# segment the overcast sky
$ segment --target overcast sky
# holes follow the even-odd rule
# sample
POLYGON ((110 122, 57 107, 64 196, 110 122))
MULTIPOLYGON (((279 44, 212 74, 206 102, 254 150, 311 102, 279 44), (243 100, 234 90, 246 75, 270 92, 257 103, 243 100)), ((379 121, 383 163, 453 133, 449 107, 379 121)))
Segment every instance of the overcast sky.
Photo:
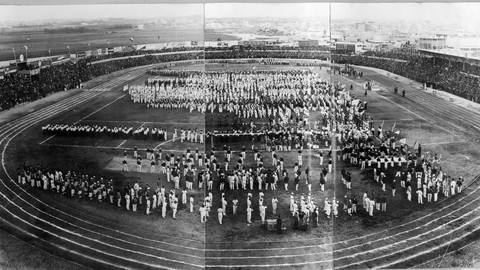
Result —
POLYGON ((332 19, 352 19, 367 20, 398 21, 398 20, 413 21, 428 20, 432 22, 441 24, 443 23, 462 22, 466 24, 480 24, 480 3, 425 3, 421 4, 413 3, 358 3, 354 4, 340 3, 333 3, 331 8, 332 10, 332 19))
POLYGON ((168 4, 138 4, 136 5, 75 5, 41 6, 0 6, 0 22, 5 21, 31 21, 49 19, 90 19, 113 18, 153 18, 176 17, 197 15, 203 17, 203 4, 188 4, 184 5, 168 4))
POLYGON ((329 3, 297 3, 265 4, 266 3, 258 4, 234 3, 224 3, 220 4, 205 4, 205 19, 214 18, 245 17, 278 17, 282 18, 291 17, 314 17, 328 21, 329 9, 329 3))
MULTIPOLYGON (((13 20, 28 21, 47 19, 95 19, 112 17, 117 18, 157 18, 199 15, 203 17, 203 4, 139 4, 111 5, 76 5, 42 6, 0 6, 0 22, 13 20)), ((398 20, 412 21, 427 20, 438 23, 462 22, 467 25, 469 24, 480 25, 480 3, 426 3, 422 4, 412 3, 331 3, 332 19, 345 19, 391 21, 398 20)), ((264 16, 285 18, 290 17, 315 17, 322 21, 328 21, 329 9, 329 3, 292 3, 270 4, 224 3, 214 4, 205 4, 205 18, 256 17, 264 16)))

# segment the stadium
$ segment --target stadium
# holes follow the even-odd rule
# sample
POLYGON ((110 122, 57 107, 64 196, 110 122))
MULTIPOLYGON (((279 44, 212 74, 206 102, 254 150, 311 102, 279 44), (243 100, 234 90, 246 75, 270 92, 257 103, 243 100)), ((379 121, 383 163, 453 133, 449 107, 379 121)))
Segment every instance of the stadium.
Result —
POLYGON ((0 83, 0 145, 2 162, 0 172, 0 229, 11 237, 45 253, 23 254, 25 261, 30 256, 49 256, 63 259, 57 264, 47 264, 46 268, 99 269, 346 269, 430 268, 446 266, 447 256, 457 255, 477 244, 480 231, 479 210, 479 142, 479 62, 474 58, 440 51, 405 48, 359 53, 313 42, 288 43, 272 38, 259 38, 245 42, 229 39, 229 33, 209 40, 191 39, 186 33, 182 41, 143 43, 134 35, 126 45, 96 46, 87 50, 71 45, 68 54, 48 55, 25 44, 25 54, 3 67, 0 83))

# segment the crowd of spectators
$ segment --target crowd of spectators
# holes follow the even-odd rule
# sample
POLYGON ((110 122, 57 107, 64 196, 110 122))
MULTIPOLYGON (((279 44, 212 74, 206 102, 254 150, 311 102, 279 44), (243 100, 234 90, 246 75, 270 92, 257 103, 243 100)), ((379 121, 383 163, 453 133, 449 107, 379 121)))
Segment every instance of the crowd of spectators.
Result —
POLYGON ((335 63, 361 65, 379 68, 433 86, 437 89, 443 90, 475 102, 480 102, 480 68, 472 65, 429 57, 416 53, 394 50, 386 52, 368 52, 362 55, 348 55, 332 54, 324 50, 303 50, 286 47, 254 49, 216 48, 206 48, 204 53, 194 53, 159 55, 154 53, 195 50, 203 48, 199 47, 186 48, 171 48, 153 51, 137 51, 113 53, 108 55, 96 55, 42 68, 40 74, 31 77, 17 74, 7 74, 0 82, 0 111, 6 110, 21 103, 33 101, 46 96, 52 93, 80 87, 82 83, 99 76, 127 68, 144 65, 172 61, 194 59, 234 59, 262 58, 267 59, 279 58, 288 59, 309 59, 326 60, 332 57, 335 63), (132 56, 128 58, 103 62, 92 64, 96 61, 125 56, 132 56))
POLYGON ((353 56, 345 55, 333 54, 332 59, 339 64, 349 64, 373 67, 385 70, 416 81, 432 86, 436 89, 442 90, 478 103, 480 102, 480 69, 472 65, 466 64, 464 70, 463 63, 459 62, 445 60, 438 58, 433 58, 418 54, 395 52, 385 53, 387 52, 378 53, 371 52, 366 54, 353 56))
POLYGON ((62 64, 54 65, 41 69, 40 74, 31 77, 27 75, 13 74, 5 75, 4 79, 0 81, 0 111, 6 110, 25 102, 30 102, 44 97, 52 93, 58 92, 80 87, 83 82, 88 81, 99 76, 132 67, 172 61, 195 59, 201 58, 204 54, 191 53, 186 54, 148 55, 140 57, 130 58, 119 60, 115 60, 94 64, 90 64, 88 60, 82 59, 75 61, 68 61, 62 64))

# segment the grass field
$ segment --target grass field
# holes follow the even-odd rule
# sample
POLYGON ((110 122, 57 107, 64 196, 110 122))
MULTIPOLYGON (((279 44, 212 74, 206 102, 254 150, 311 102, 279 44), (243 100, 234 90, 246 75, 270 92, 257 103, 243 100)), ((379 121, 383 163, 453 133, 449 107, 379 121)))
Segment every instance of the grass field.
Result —
MULTIPOLYGON (((165 175, 132 172, 128 173, 120 173, 124 150, 131 156, 134 147, 141 149, 159 147, 165 152, 172 150, 176 155, 187 149, 205 151, 205 145, 190 143, 157 142, 149 140, 132 140, 80 137, 44 136, 38 128, 33 132, 25 134, 17 140, 29 143, 11 146, 11 151, 15 151, 12 164, 27 162, 34 164, 41 159, 43 164, 53 168, 64 168, 70 170, 80 170, 86 173, 114 179, 119 187, 135 181, 152 186, 160 179, 162 185, 166 183, 165 175)), ((195 112, 191 114, 184 110, 149 109, 143 104, 134 104, 124 92, 119 91, 120 87, 115 91, 106 92, 87 106, 72 107, 71 112, 49 120, 49 123, 81 124, 114 126, 116 125, 137 127, 141 125, 163 127, 171 134, 174 128, 195 128, 204 129, 205 116, 195 112)), ((423 142, 425 150, 442 154, 444 170, 456 176, 459 172, 457 160, 460 155, 453 152, 460 147, 465 150, 471 148, 471 144, 464 140, 459 140, 459 136, 441 127, 434 125, 414 115, 399 115, 387 109, 392 105, 377 99, 369 103, 369 111, 376 123, 385 120, 384 129, 390 129, 396 120, 396 129, 400 130, 409 144, 413 144, 414 139, 423 142), (452 142, 445 145, 441 142, 452 142)), ((318 185, 313 184, 312 197, 322 211, 325 198, 332 199, 334 195, 342 203, 344 195, 361 197, 365 191, 383 194, 377 182, 372 182, 373 174, 372 170, 362 171, 340 160, 337 170, 337 178, 334 182, 330 179, 325 192, 320 192, 318 185), (352 173, 354 181, 352 191, 345 189, 340 180, 340 168, 345 168, 352 173)), ((400 194, 394 198, 389 196, 389 211, 385 213, 379 212, 373 220, 367 215, 360 214, 352 218, 342 214, 334 233, 342 234, 362 226, 390 222, 426 208, 413 202, 406 202, 406 195, 400 194)), ((210 219, 207 228, 207 239, 213 241, 232 239, 246 241, 254 239, 268 239, 269 235, 261 234, 261 227, 247 226, 244 214, 233 217, 227 216, 223 226, 219 226, 215 216, 210 219), (238 232, 233 237, 232 231, 238 232)), ((276 192, 266 191, 265 201, 268 205, 273 196, 278 197, 280 212, 288 224, 291 215, 287 208, 293 183, 293 178, 288 192, 281 187, 276 192)), ((324 237, 332 232, 332 220, 324 219, 324 213, 320 211, 321 222, 319 228, 307 233, 300 232, 286 235, 288 239, 299 239, 315 237, 324 237)), ((319 163, 318 150, 309 150, 304 153, 304 162, 313 170, 312 179, 319 179, 320 169, 326 166, 327 157, 321 167, 319 163)), ((289 69, 298 67, 286 66, 251 65, 231 64, 228 69, 256 68, 260 70, 289 69)), ((227 191, 226 196, 228 203, 234 198, 240 199, 239 212, 244 213, 244 199, 249 191, 227 191)), ((297 156, 296 151, 279 153, 284 156, 286 169, 291 172, 297 156)), ((227 142, 238 152, 244 144, 250 149, 250 141, 227 142)), ((298 191, 293 191, 297 201, 301 193, 307 195, 308 191, 305 184, 301 183, 298 191)), ((207 64, 205 70, 225 70, 225 64, 207 64)), ((220 205, 220 192, 214 190, 214 210, 220 205)), ((253 200, 253 210, 258 208, 258 190, 255 190, 253 200)), ((263 153, 267 169, 271 163, 270 153, 263 153)), ((146 75, 138 78, 130 84, 141 84, 146 80, 146 75)), ((197 189, 195 199, 199 204, 203 193, 197 189)), ((254 166, 251 152, 245 167, 254 166)), ((221 149, 224 142, 215 140, 215 149, 221 149)), ((475 170, 462 175, 468 179, 474 176, 475 170)), ((129 158, 131 171, 135 168, 133 159, 129 158)), ((477 155, 475 151, 471 151, 472 158, 470 164, 477 155)), ((220 153, 217 157, 223 166, 223 158, 220 153)), ((259 220, 258 212, 254 212, 253 219, 259 220)), ((328 78, 328 74, 323 70, 320 76, 328 78)), ((200 69, 202 65, 196 65, 188 69, 200 69)), ((269 210, 267 218, 276 218, 269 210)), ((190 219, 184 221, 186 225, 195 221, 190 219)), ((391 170, 387 178, 391 178, 395 172, 391 170)), ((315 120, 316 114, 312 113, 310 121, 315 120)), ((210 149, 210 141, 207 141, 206 149, 210 149)), ((323 153, 326 158, 327 152, 324 148, 323 153)), ((299 67, 304 70, 311 67, 299 67)))
MULTIPOLYGON (((279 242, 300 243, 307 241, 326 243, 358 235, 363 235, 387 228, 410 218, 432 212, 436 207, 436 203, 417 205, 414 195, 412 202, 408 202, 401 189, 397 188, 397 196, 392 197, 387 184, 388 212, 376 211, 373 218, 367 215, 359 204, 357 215, 350 217, 341 211, 338 219, 326 219, 322 211, 325 198, 332 199, 334 195, 343 207, 343 195, 355 196, 360 199, 365 191, 383 194, 378 183, 373 180, 373 169, 362 170, 339 159, 335 180, 330 176, 323 193, 318 186, 319 172, 329 159, 325 158, 324 164, 319 164, 319 150, 303 150, 303 163, 312 169, 313 184, 311 194, 320 210, 318 228, 310 228, 307 232, 291 230, 291 215, 288 209, 290 192, 294 192, 295 199, 299 201, 300 193, 309 194, 306 184, 301 180, 298 192, 293 190, 293 179, 290 180, 288 192, 281 183, 276 191, 264 191, 267 208, 267 219, 277 217, 272 214, 270 200, 274 195, 279 201, 279 211, 288 229, 286 234, 280 235, 268 233, 260 226, 258 210, 258 190, 251 191, 237 190, 224 192, 229 205, 223 225, 219 225, 216 216, 216 209, 220 207, 221 193, 214 184, 214 206, 206 225, 200 224, 198 208, 205 195, 203 190, 195 189, 188 193, 195 198, 195 213, 189 213, 184 205, 180 206, 177 221, 170 217, 162 220, 157 210, 150 217, 142 213, 131 213, 106 203, 90 202, 83 199, 63 197, 36 189, 27 189, 31 194, 51 204, 61 203, 70 209, 71 213, 120 230, 140 228, 146 234, 180 237, 207 243, 222 242, 256 243, 279 242), (246 224, 245 201, 248 192, 252 192, 253 224, 246 224), (343 167, 352 174, 352 190, 347 190, 340 181, 340 171, 343 167), (237 216, 231 215, 231 201, 234 197, 240 201, 237 216)), ((141 104, 133 104, 119 86, 110 91, 103 92, 90 102, 69 108, 68 112, 39 123, 31 129, 12 140, 6 151, 7 170, 13 174, 24 161, 34 165, 38 163, 54 168, 79 171, 83 173, 114 180, 116 188, 137 181, 142 185, 148 184, 153 187, 158 184, 166 186, 168 192, 173 187, 173 183, 167 183, 165 175, 159 173, 139 172, 121 172, 121 163, 125 149, 131 159, 133 147, 146 148, 161 147, 164 153, 171 151, 177 155, 189 148, 193 151, 196 147, 202 152, 210 150, 210 140, 203 145, 198 143, 160 142, 144 140, 67 137, 55 136, 51 138, 42 134, 40 126, 46 123, 68 123, 132 126, 136 127, 141 125, 166 127, 170 134, 174 127, 195 127, 205 130, 205 125, 216 126, 204 121, 209 118, 204 115, 183 110, 150 109, 141 104)), ((476 161, 480 156, 479 146, 469 135, 436 119, 433 113, 417 111, 414 105, 388 92, 387 86, 380 86, 378 93, 365 96, 356 84, 353 93, 369 103, 367 112, 373 116, 375 126, 384 124, 384 129, 391 129, 395 122, 395 130, 401 130, 401 136, 406 138, 410 146, 416 141, 421 143, 424 150, 442 155, 442 170, 453 176, 463 176, 468 182, 479 173, 480 166, 476 161)), ((293 66, 269 66, 257 65, 228 65, 229 69, 281 69, 298 68, 293 66)), ((291 176, 297 151, 279 153, 285 157, 285 166, 291 176)), ((227 68, 225 64, 208 64, 177 68, 188 69, 223 70, 227 68)), ((250 141, 229 142, 235 152, 233 160, 237 160, 239 148, 244 145, 251 150, 250 141)), ((271 153, 262 152, 266 167, 271 167, 271 153)), ((142 84, 148 76, 144 74, 128 84, 142 84)), ((253 166, 253 154, 249 150, 245 167, 253 166)), ((346 84, 357 82, 343 77, 334 77, 334 79, 346 84)), ((215 149, 221 149, 225 142, 214 140, 215 149)), ((452 202, 455 198, 445 198, 441 196, 440 203, 452 202)), ((329 74, 324 70, 319 70, 322 78, 329 79, 329 74)), ((217 157, 223 165, 223 153, 217 153, 217 157)), ((386 178, 391 178, 394 171, 389 169, 386 178)), ((317 114, 311 113, 311 120, 315 120, 317 114)), ((309 67, 297 67, 303 69, 312 69, 309 67)), ((328 151, 323 149, 324 157, 328 151)))
POLYGON ((199 22, 198 27, 182 29, 166 28, 160 28, 146 29, 141 31, 133 29, 119 30, 113 33, 106 34, 103 30, 95 33, 49 34, 44 33, 42 29, 33 29, 23 30, 19 29, 5 30, 7 29, 0 30, 0 61, 13 61, 14 57, 12 49, 15 49, 17 60, 21 53, 25 55, 24 45, 28 47, 28 58, 45 57, 66 54, 69 52, 68 45, 71 53, 82 52, 89 50, 101 49, 143 44, 195 41, 215 41, 219 39, 226 40, 233 40, 239 38, 232 36, 219 33, 203 33, 203 20, 199 22), (130 42, 130 38, 134 38, 134 43, 130 42))
MULTIPOLYGON (((166 176, 158 173, 151 174, 149 167, 145 165, 143 172, 136 172, 133 157, 133 149, 136 145, 140 150, 140 154, 145 158, 145 148, 153 148, 163 143, 160 147, 168 154, 167 150, 173 150, 177 157, 189 147, 193 152, 197 148, 203 152, 203 145, 198 143, 173 144, 168 142, 148 140, 112 140, 108 138, 66 137, 58 136, 50 137, 42 134, 40 126, 46 123, 82 124, 95 125, 104 124, 108 126, 128 126, 137 127, 141 124, 166 128, 169 133, 169 140, 174 128, 178 129, 187 127, 192 128, 204 129, 203 115, 199 113, 192 113, 170 110, 147 109, 145 104, 134 104, 130 99, 127 93, 122 92, 120 86, 113 91, 103 93, 92 102, 76 107, 70 108, 69 112, 39 124, 31 132, 22 134, 19 138, 19 143, 12 144, 11 152, 7 154, 8 159, 16 160, 10 164, 20 165, 24 162, 34 165, 38 164, 65 171, 69 170, 114 180, 115 187, 122 188, 128 183, 132 184, 137 181, 142 186, 148 185, 154 188, 157 184, 166 186, 168 192, 174 185, 166 182, 166 176), (124 150, 127 150, 132 172, 121 173, 121 164, 124 150)), ((35 195, 61 201, 75 209, 98 217, 107 215, 120 224, 130 226, 138 226, 138 222, 144 225, 146 229, 157 230, 160 225, 172 235, 191 235, 192 239, 202 240, 204 236, 202 229, 195 225, 199 219, 198 207, 203 194, 201 190, 196 189, 188 193, 195 198, 195 213, 188 213, 184 205, 179 206, 178 217, 183 220, 181 224, 184 230, 172 229, 179 226, 173 219, 159 220, 160 214, 157 210, 151 217, 140 213, 128 213, 111 205, 88 202, 78 203, 85 200, 77 199, 62 198, 37 190, 31 190, 35 195)), ((147 75, 135 79, 129 84, 143 84, 147 75)), ((177 196, 181 195, 177 189, 177 196)))

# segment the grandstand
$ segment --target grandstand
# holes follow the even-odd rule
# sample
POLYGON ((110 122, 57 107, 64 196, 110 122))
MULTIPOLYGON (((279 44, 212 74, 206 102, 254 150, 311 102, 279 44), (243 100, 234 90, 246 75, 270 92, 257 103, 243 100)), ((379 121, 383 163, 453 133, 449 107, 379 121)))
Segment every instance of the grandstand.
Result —
MULTIPOLYGON (((72 95, 53 103, 47 103, 31 113, 27 111, 3 121, 0 130, 2 153, 0 226, 6 231, 45 250, 91 268, 168 268, 179 269, 228 268, 330 268, 341 269, 364 268, 400 268, 414 266, 467 245, 479 236, 480 228, 477 212, 479 187, 477 158, 479 122, 478 113, 459 107, 419 89, 420 82, 434 84, 436 88, 479 102, 478 70, 475 60, 427 51, 420 54, 334 55, 322 49, 276 47, 275 41, 266 49, 255 43, 245 47, 227 47, 223 44, 203 49, 203 43, 175 43, 150 49, 97 54, 78 53, 75 59, 63 59, 31 67, 39 71, 38 78, 32 79, 18 76, 23 69, 16 66, 16 73, 5 74, 1 82, 0 108, 6 115, 14 108, 72 88, 72 95), (235 165, 243 146, 254 146, 259 151, 249 148, 244 166, 256 166, 251 156, 260 153, 266 167, 273 163, 273 154, 266 149, 275 145, 276 131, 267 116, 254 121, 219 108, 204 114, 181 109, 155 109, 147 102, 134 103, 124 90, 125 86, 144 85, 153 75, 161 79, 163 88, 186 92, 194 81, 201 87, 204 78, 213 79, 223 76, 215 90, 234 95, 230 90, 245 87, 242 81, 249 82, 258 92, 274 88, 274 84, 284 84, 286 89, 314 89, 323 99, 306 113, 297 109, 312 101, 301 94, 292 109, 283 112, 306 126, 292 133, 304 134, 309 146, 284 152, 285 164, 292 171, 299 152, 311 168, 314 181, 312 196, 322 208, 326 198, 359 195, 358 215, 351 217, 341 210, 338 219, 329 219, 321 212, 320 229, 294 230, 289 210, 283 209, 282 216, 287 227, 285 235, 276 235, 264 229, 257 216, 251 226, 245 226, 245 205, 240 205, 241 216, 226 215, 224 227, 215 222, 222 195, 215 176, 215 191, 197 188, 190 193, 195 201, 195 212, 191 213, 182 204, 177 219, 162 219, 158 209, 151 215, 136 214, 116 206, 83 198, 64 196, 17 182, 17 172, 25 167, 83 172, 91 176, 113 179, 123 198, 125 189, 139 179, 143 188, 173 187, 164 174, 137 173, 133 151, 139 151, 143 156, 148 148, 188 159, 187 149, 199 148, 200 155, 218 155, 218 166, 224 165, 224 143, 233 147, 235 165), (355 95, 367 113, 374 115, 372 121, 358 121, 358 126, 381 127, 390 135, 399 129, 411 152, 419 151, 416 140, 421 140, 424 148, 442 153, 442 169, 454 177, 462 176, 466 180, 463 192, 454 196, 442 196, 438 202, 425 205, 407 202, 404 190, 394 198, 389 196, 388 213, 375 210, 375 216, 371 218, 363 208, 360 197, 365 191, 383 194, 380 184, 372 180, 374 167, 363 172, 342 156, 351 153, 335 146, 340 143, 335 134, 317 139, 307 129, 306 122, 320 122, 331 130, 337 130, 344 119, 358 117, 359 108, 336 112, 336 94, 342 97, 342 105, 352 101, 355 95), (158 125, 170 135, 179 130, 218 128, 226 131, 214 133, 204 144, 166 140, 155 141, 107 135, 107 129, 119 126, 140 130, 158 125), (103 131, 87 136, 64 136, 65 132, 40 134, 40 124, 53 123, 61 125, 66 120, 69 127, 82 124, 86 128, 97 126, 103 131), (317 181, 322 169, 326 168, 328 151, 337 167, 323 194, 317 181), (209 191, 215 198, 213 212, 205 225, 200 222, 199 207, 209 191), (354 192, 344 189, 341 168, 352 172, 354 192), (239 139, 241 125, 265 123, 266 129, 244 130, 246 138, 239 139), (377 68, 419 82, 409 84, 366 67, 377 68), (376 81, 380 91, 363 96, 365 81, 376 81), (342 75, 330 73, 329 59, 346 66, 342 75), (394 87, 407 90, 406 99, 392 93, 394 87), (129 173, 122 171, 122 160, 128 161, 129 173), (325 108, 334 111, 333 124, 326 116, 329 112, 325 108), (325 156, 325 163, 319 165, 321 150, 325 156), (203 72, 211 77, 195 77, 203 72), (267 81, 274 76, 278 81, 267 81)), ((287 208, 290 192, 294 191, 296 197, 310 192, 302 177, 299 190, 285 191, 280 183, 276 191, 262 191, 269 200, 273 194, 280 199, 280 208, 287 208)), ((250 192, 254 194, 254 206, 261 191, 255 190, 224 191, 229 203, 238 197, 242 204, 250 192)), ((372 145, 381 149, 381 137, 372 136, 372 145)), ((283 122, 277 124, 288 131, 290 127, 283 122)), ((182 99, 174 96, 172 104, 182 99)), ((387 171, 392 179, 395 171, 387 171)), ((270 220, 277 217, 269 213, 270 220)))

